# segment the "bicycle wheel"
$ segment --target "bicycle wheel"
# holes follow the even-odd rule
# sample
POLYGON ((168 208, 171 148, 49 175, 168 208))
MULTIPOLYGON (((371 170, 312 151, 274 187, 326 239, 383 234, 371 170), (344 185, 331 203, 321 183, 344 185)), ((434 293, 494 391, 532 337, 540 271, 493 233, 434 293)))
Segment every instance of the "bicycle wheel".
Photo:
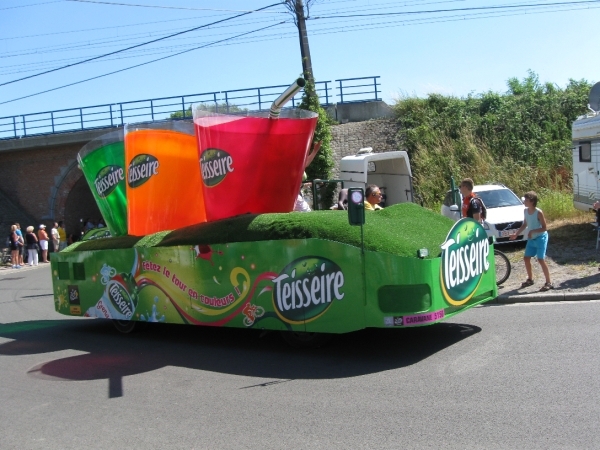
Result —
POLYGON ((496 284, 500 285, 506 281, 510 275, 511 271, 511 266, 510 262, 508 258, 505 254, 498 250, 494 249, 495 262, 496 278, 496 284))

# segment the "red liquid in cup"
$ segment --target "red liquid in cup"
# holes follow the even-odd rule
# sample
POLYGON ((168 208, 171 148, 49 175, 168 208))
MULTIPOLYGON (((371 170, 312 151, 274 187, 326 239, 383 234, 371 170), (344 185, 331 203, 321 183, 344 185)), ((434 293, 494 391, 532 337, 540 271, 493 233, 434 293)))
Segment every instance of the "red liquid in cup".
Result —
POLYGON ((292 212, 301 184, 305 160, 318 118, 316 116, 307 118, 285 118, 273 119, 257 117, 217 116, 201 117, 194 119, 198 148, 207 220, 211 221, 248 213, 292 212))

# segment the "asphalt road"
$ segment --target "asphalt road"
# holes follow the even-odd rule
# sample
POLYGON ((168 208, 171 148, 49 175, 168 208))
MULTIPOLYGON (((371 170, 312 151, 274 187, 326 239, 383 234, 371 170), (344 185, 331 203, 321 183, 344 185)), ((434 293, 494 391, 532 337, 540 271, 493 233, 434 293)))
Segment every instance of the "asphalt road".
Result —
POLYGON ((434 326, 403 330, 368 330, 341 336, 324 349, 297 351, 286 346, 277 334, 242 330, 225 330, 163 325, 130 335, 118 335, 110 323, 95 319, 67 318, 54 312, 49 267, 0 274, 0 449, 161 448, 243 448, 260 449, 301 448, 427 448, 538 449, 597 448, 600 413, 600 302, 500 305, 473 309, 448 322, 434 326))

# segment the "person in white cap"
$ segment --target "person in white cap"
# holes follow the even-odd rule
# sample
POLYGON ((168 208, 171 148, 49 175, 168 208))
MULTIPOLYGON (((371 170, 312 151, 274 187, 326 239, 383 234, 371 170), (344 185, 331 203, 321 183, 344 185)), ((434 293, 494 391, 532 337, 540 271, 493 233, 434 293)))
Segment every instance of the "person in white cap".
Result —
POLYGON ((42 254, 42 263, 47 263, 49 262, 47 258, 48 252, 48 239, 49 241, 48 235, 45 230, 46 226, 44 224, 40 224, 39 227, 38 234, 38 238, 42 254))

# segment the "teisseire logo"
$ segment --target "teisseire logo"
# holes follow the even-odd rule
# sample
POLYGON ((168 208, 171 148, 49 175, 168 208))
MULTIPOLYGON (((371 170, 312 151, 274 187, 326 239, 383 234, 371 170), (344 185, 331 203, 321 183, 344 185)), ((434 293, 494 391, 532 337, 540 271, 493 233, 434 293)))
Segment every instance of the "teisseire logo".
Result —
POLYGON ((442 260, 440 273, 443 295, 448 303, 455 306, 463 305, 470 300, 477 288, 483 275, 490 268, 488 259, 490 248, 486 232, 478 222, 469 218, 463 218, 454 225, 442 246, 442 260))
POLYGON ((135 307, 134 301, 125 287, 124 284, 113 278, 107 283, 106 288, 107 295, 112 305, 116 311, 124 316, 128 319, 132 317, 135 307))
POLYGON ((124 169, 117 165, 111 165, 103 168, 97 173, 94 183, 97 192, 100 197, 106 197, 112 193, 120 182, 124 179, 124 169))
POLYGON ((225 177, 229 173, 234 171, 232 156, 223 150, 210 148, 203 151, 201 155, 200 162, 203 182, 208 187, 214 186, 220 183, 225 177))
POLYGON ((146 182, 153 176, 158 174, 159 162, 157 158, 148 154, 141 154, 134 157, 129 164, 128 169, 128 183, 130 188, 135 188, 140 186, 146 182))
POLYGON ((344 275, 340 267, 332 261, 324 258, 313 256, 307 256, 295 260, 286 266, 276 278, 272 280, 275 285, 273 291, 273 300, 275 309, 279 317, 284 321, 290 323, 299 323, 311 321, 319 317, 330 307, 333 300, 342 300, 345 295, 343 291, 344 283, 344 275))

